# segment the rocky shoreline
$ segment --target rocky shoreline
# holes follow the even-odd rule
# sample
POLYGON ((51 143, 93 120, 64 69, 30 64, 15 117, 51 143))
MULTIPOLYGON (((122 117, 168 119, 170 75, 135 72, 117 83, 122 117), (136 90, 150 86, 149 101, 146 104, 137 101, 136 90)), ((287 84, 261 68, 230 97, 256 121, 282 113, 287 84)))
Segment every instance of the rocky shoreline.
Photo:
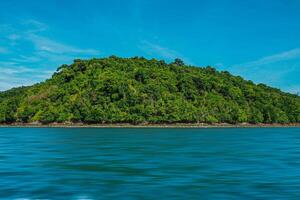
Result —
POLYGON ((47 124, 37 123, 13 123, 9 124, 0 124, 0 127, 13 127, 44 128, 248 128, 279 127, 300 127, 300 123, 287 123, 289 124, 271 123, 273 124, 267 123, 254 124, 246 123, 235 124, 221 123, 209 123, 211 124, 205 123, 165 123, 157 124, 141 123, 137 124, 125 123, 106 123, 96 124, 74 123, 51 123, 47 124))

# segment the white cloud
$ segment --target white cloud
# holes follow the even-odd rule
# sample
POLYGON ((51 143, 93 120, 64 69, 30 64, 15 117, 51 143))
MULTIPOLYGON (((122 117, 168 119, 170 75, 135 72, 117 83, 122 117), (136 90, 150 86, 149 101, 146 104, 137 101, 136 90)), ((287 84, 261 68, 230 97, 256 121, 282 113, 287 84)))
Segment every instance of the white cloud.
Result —
POLYGON ((235 74, 240 75, 257 83, 264 83, 274 87, 279 87, 285 91, 294 93, 297 89, 299 81, 297 77, 300 72, 300 48, 297 48, 286 51, 280 53, 267 56, 261 58, 256 60, 239 64, 232 65, 232 66, 225 69, 235 74))
POLYGON ((293 94, 298 94, 299 96, 300 92, 300 85, 292 85, 288 86, 284 88, 285 90, 286 91, 293 94))
MULTIPOLYGON (((0 70, 2 77, 10 75, 22 74, 25 73, 39 73, 39 72, 43 73, 43 70, 39 70, 32 68, 21 65, 19 63, 11 62, 0 62, 0 70)), ((10 78, 9 76, 8 78, 10 78)))
POLYGON ((48 26, 46 24, 36 20, 32 19, 25 19, 27 20, 23 20, 22 19, 21 24, 28 27, 26 31, 27 33, 31 33, 40 32, 44 31, 48 29, 48 26))
POLYGON ((157 44, 149 42, 144 40, 140 43, 139 48, 149 55, 152 56, 158 55, 165 59, 170 60, 174 60, 175 58, 179 58, 185 61, 186 63, 191 64, 193 63, 189 60, 189 59, 182 55, 178 52, 174 50, 167 48, 157 44))
POLYGON ((6 63, 1 62, 0 65, 0 91, 6 90, 13 87, 24 86, 32 85, 33 84, 40 81, 41 79, 43 80, 47 78, 51 77, 52 71, 44 70, 41 69, 37 70, 23 66, 19 66, 14 64, 15 63, 6 63))
MULTIPOLYGON (((79 48, 71 45, 62 43, 48 37, 42 36, 43 32, 48 29, 48 26, 45 24, 36 20, 28 19, 30 20, 24 20, 20 23, 23 25, 22 29, 16 28, 10 24, 6 25, 0 25, 1 35, 8 40, 9 40, 11 45, 14 46, 19 42, 20 43, 24 42, 28 42, 32 43, 35 48, 35 52, 41 52, 43 51, 54 54, 63 54, 75 57, 78 56, 84 56, 99 55, 100 53, 97 49, 79 48)), ((0 53, 7 49, 5 49, 0 47, 0 53)), ((32 53, 31 55, 26 55, 33 57, 32 53)))
POLYGON ((214 63, 216 64, 212 65, 218 69, 221 69, 225 67, 223 63, 214 63))
POLYGON ((4 91, 8 89, 10 89, 16 87, 28 85, 31 85, 31 83, 28 84, 28 82, 26 85, 26 80, 22 80, 21 82, 19 81, 16 82, 13 80, 8 81, 10 82, 6 81, 2 81, 0 77, 0 91, 4 91), (25 82, 25 85, 22 84, 24 84, 25 82))
POLYGON ((57 54, 65 54, 63 53, 72 54, 83 54, 96 55, 101 53, 97 50, 91 49, 82 49, 78 48, 55 41, 50 39, 46 37, 40 36, 36 34, 29 34, 26 38, 34 44, 37 51, 44 51, 57 54))
POLYGON ((300 57, 300 48, 295 48, 297 49, 294 49, 276 54, 269 56, 264 57, 254 61, 249 62, 236 65, 236 66, 249 67, 253 67, 260 66, 268 64, 271 64, 277 62, 289 60, 293 59, 298 58, 300 57))
POLYGON ((17 58, 12 58, 11 61, 21 63, 35 63, 41 61, 41 60, 42 59, 37 56, 31 56, 21 55, 17 58))
POLYGON ((163 58, 170 59, 174 59, 178 57, 179 55, 179 53, 175 51, 161 46, 157 44, 151 43, 147 41, 143 41, 140 47, 149 54, 151 55, 153 54, 157 54, 163 57, 163 58))
POLYGON ((100 54, 99 50, 86 48, 80 48, 60 42, 52 38, 43 36, 44 31, 49 30, 48 25, 38 21, 29 19, 31 20, 22 20, 21 23, 13 25, 7 24, 0 24, 0 35, 7 44, 7 48, 0 47, 0 53, 12 52, 11 56, 5 60, 0 61, 0 90, 5 90, 14 87, 25 85, 30 85, 50 77, 54 70, 58 65, 71 62, 74 58, 87 58, 91 56, 95 56, 100 54), (26 44, 26 50, 24 50, 24 44, 26 44), (28 50, 28 48, 33 47, 32 50, 28 50))

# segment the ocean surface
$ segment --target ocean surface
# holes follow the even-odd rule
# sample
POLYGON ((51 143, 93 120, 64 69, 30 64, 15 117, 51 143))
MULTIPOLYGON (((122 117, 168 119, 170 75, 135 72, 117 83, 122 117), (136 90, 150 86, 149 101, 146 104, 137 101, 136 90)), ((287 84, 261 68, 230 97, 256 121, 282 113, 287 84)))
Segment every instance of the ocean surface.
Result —
POLYGON ((189 129, 171 128, 102 128, 98 129, 88 128, 0 128, 0 199, 87 199, 192 199, 300 199, 300 128, 193 128, 189 129))

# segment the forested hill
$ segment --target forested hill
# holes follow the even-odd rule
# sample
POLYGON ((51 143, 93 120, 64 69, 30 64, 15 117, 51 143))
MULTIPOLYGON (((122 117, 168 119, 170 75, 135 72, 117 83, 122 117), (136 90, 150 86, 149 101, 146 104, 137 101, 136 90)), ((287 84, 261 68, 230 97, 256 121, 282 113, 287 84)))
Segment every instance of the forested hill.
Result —
POLYGON ((300 97, 280 91, 262 84, 257 85, 238 76, 234 76, 227 72, 219 72, 211 67, 202 68, 198 67, 186 66, 181 60, 177 59, 172 63, 168 64, 154 59, 150 60, 138 57, 132 58, 120 58, 112 56, 108 58, 85 60, 76 60, 70 65, 62 65, 51 78, 41 83, 28 87, 16 88, 0 93, 0 123, 26 122, 40 122, 44 123, 61 122, 108 123, 144 123, 202 122, 207 123, 239 123, 243 122, 256 123, 289 123, 300 122, 300 97))

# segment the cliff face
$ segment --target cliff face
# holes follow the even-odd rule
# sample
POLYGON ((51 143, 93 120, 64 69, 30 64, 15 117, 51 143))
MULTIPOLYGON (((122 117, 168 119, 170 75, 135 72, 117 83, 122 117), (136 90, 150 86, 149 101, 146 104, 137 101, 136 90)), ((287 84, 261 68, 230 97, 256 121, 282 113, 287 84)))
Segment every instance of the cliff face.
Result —
POLYGON ((240 77, 233 76, 227 72, 219 72, 211 67, 197 67, 185 66, 183 62, 178 59, 174 62, 169 64, 154 59, 150 60, 138 57, 132 58, 120 58, 113 56, 108 58, 87 60, 76 60, 70 65, 63 65, 53 74, 52 78, 41 83, 28 87, 17 88, 0 93, 0 123, 25 122, 40 122, 44 123, 61 122, 108 123, 140 123, 144 122, 157 123, 192 122, 217 123, 240 123, 244 122, 255 123, 291 123, 300 122, 300 98, 295 95, 289 94, 262 84, 257 85, 240 77))

